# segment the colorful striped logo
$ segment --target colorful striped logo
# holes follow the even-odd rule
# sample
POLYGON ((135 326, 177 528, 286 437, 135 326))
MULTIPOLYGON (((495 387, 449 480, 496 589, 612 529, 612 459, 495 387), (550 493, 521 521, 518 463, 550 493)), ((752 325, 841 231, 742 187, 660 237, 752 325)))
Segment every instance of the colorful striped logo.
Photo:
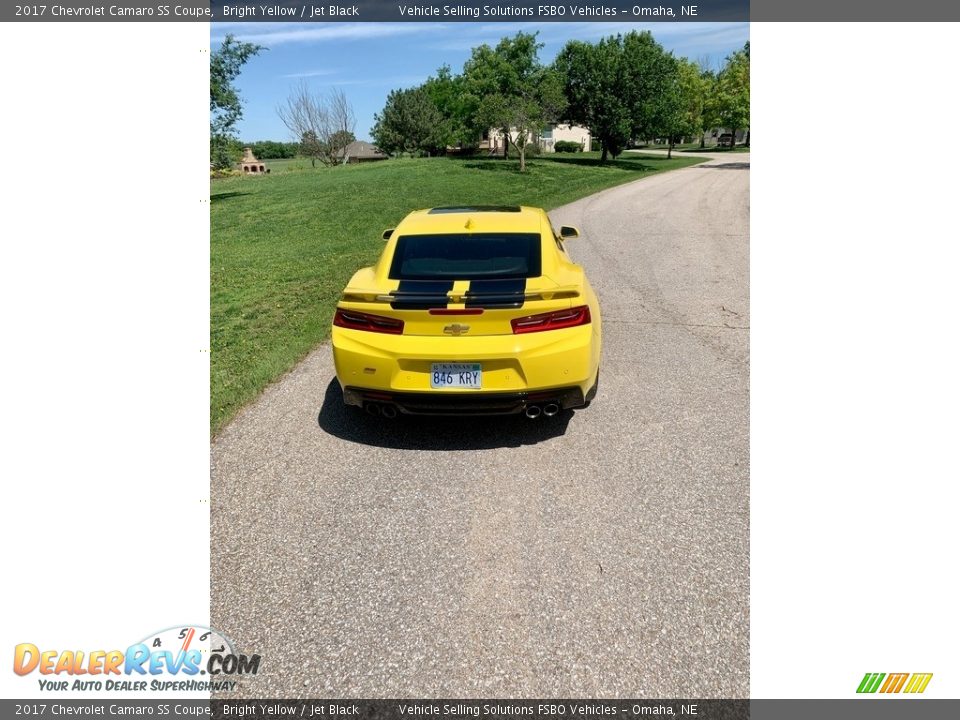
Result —
POLYGON ((856 691, 858 693, 909 693, 914 694, 923 693, 932 678, 933 673, 871 673, 867 672, 864 676, 856 691))

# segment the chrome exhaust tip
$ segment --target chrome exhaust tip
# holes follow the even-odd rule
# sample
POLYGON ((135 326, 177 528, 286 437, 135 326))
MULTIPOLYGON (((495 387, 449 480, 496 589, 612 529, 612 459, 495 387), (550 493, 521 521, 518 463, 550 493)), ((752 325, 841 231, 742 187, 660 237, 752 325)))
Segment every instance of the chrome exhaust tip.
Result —
POLYGON ((389 419, 393 419, 397 417, 398 411, 394 405, 390 405, 384 404, 381 409, 381 413, 383 417, 389 419))
POLYGON ((541 415, 541 410, 540 406, 536 405, 528 405, 525 410, 525 414, 527 418, 534 419, 541 415))
POLYGON ((553 417, 557 415, 560 411, 560 406, 556 403, 547 403, 543 408, 543 412, 544 416, 549 417, 553 417))
POLYGON ((370 402, 366 404, 365 409, 367 413, 378 418, 381 414, 381 408, 379 404, 370 402))

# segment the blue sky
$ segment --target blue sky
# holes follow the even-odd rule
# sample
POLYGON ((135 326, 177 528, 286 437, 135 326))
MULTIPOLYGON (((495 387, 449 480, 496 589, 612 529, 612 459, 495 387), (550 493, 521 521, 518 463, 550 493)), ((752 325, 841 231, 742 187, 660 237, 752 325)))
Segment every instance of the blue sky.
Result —
POLYGON ((349 98, 357 117, 356 136, 361 139, 369 139, 374 113, 381 111, 390 89, 412 87, 423 81, 445 63, 459 74, 473 47, 485 43, 493 45, 502 37, 539 29, 539 39, 545 45, 540 54, 541 61, 548 64, 570 38, 590 41, 635 29, 649 29, 666 49, 695 60, 706 57, 715 65, 749 39, 749 23, 545 23, 538 26, 531 23, 215 23, 211 25, 211 48, 217 48, 227 32, 270 49, 249 60, 236 84, 244 100, 244 117, 237 129, 242 141, 292 139, 276 114, 276 108, 301 79, 320 94, 339 87, 349 98))

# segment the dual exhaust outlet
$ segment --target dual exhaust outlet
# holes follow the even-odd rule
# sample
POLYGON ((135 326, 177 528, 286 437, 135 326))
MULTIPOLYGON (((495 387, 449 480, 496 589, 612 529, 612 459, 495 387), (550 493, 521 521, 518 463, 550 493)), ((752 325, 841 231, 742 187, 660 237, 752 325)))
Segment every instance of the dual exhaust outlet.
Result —
POLYGON ((371 402, 365 405, 366 412, 371 415, 377 417, 383 417, 387 419, 393 419, 397 417, 398 413, 397 408, 391 404, 383 404, 371 402))
POLYGON ((527 405, 524 412, 525 416, 530 419, 535 419, 541 416, 548 417, 555 417, 560 411, 560 406, 554 402, 550 402, 543 405, 533 404, 527 405))

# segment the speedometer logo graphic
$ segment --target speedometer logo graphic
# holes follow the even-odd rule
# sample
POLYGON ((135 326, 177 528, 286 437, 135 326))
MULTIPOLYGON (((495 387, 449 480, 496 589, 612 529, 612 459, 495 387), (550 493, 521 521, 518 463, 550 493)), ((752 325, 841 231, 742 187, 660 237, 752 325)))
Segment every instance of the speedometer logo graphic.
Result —
POLYGON ((224 659, 238 657, 234 644, 227 636, 212 628, 201 625, 182 625, 165 628, 150 634, 139 641, 153 652, 169 652, 174 657, 185 658, 190 651, 199 651, 201 661, 196 663, 201 669, 200 674, 217 674, 218 666, 220 671, 225 672, 224 659), (214 660, 215 655, 220 662, 214 660))

